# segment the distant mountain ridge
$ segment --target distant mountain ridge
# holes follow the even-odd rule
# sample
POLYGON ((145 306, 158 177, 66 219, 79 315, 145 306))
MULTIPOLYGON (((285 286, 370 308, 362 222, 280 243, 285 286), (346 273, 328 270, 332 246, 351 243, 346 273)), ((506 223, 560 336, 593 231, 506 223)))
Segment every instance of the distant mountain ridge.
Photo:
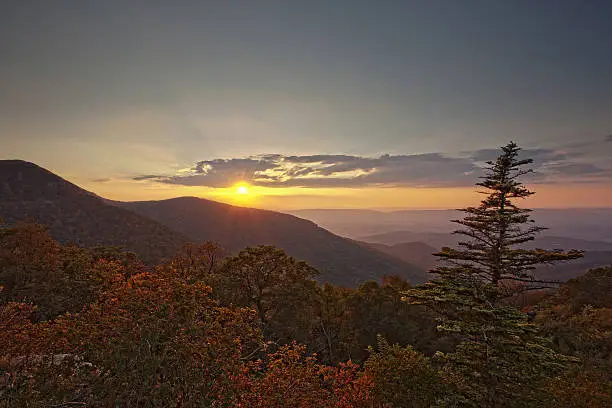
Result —
MULTIPOLYGON (((359 239, 366 236, 404 230, 415 232, 450 233, 456 226, 448 221, 463 217, 462 212, 455 210, 410 210, 388 211, 364 210, 340 210, 315 209, 311 210, 293 210, 287 212, 311 220, 332 232, 355 239, 359 239)), ((570 208, 566 209, 534 209, 532 215, 538 225, 552 228, 544 234, 562 237, 570 237, 590 241, 603 241, 612 243, 612 208, 570 208)), ((396 242, 408 242, 416 239, 405 239, 396 242)))
POLYGON ((137 253, 146 261, 151 263, 173 256, 181 245, 190 241, 211 240, 232 251, 236 251, 248 245, 272 244, 284 249, 291 255, 308 262, 321 271, 320 280, 352 287, 366 280, 378 280, 385 275, 399 275, 415 283, 423 282, 428 277, 422 269, 371 248, 364 248, 354 241, 337 236, 309 221, 277 212, 238 207, 193 197, 186 197, 168 200, 130 203, 105 200, 32 163, 19 160, 1 160, 0 165, 0 218, 9 224, 22 220, 32 220, 48 226, 52 235, 61 242, 74 242, 84 246, 111 245, 121 246, 137 253))
MULTIPOLYGON (((459 240, 465 239, 460 235, 448 233, 428 232, 418 232, 402 230, 378 234, 370 235, 358 238, 359 241, 389 245, 395 245, 407 242, 423 242, 439 249, 444 246, 455 246, 459 240)), ((587 240, 574 238, 551 235, 539 235, 535 240, 525 243, 524 247, 532 249, 536 248, 559 249, 581 249, 587 251, 612 251, 612 243, 604 241, 587 240)))
POLYGON ((358 237, 359 241, 377 244, 382 244, 391 246, 408 242, 421 242, 438 249, 439 250, 444 246, 455 246, 459 239, 450 233, 428 232, 417 232, 405 230, 398 231, 391 231, 389 232, 358 237))
MULTIPOLYGON (((542 265, 536 268, 536 275, 539 279, 563 282, 582 275, 590 269, 598 267, 612 266, 612 250, 586 250, 583 258, 564 263, 559 263, 552 265, 542 265)), ((414 264, 426 270, 431 270, 438 264, 439 259, 432 254, 439 252, 439 249, 422 242, 409 242, 390 245, 378 243, 372 243, 362 242, 362 244, 379 250, 397 258, 414 264)), ((539 245, 545 248, 555 249, 554 247, 539 245)), ((431 279, 432 275, 427 278, 431 279)))
MULTIPOLYGON (((415 251, 414 247, 418 244, 432 248, 437 252, 444 246, 454 247, 463 237, 450 232, 458 226, 450 222, 451 219, 460 219, 464 214, 455 210, 404 210, 387 212, 371 210, 298 210, 290 213, 310 219, 335 232, 352 238, 388 254, 427 269, 438 260, 429 253, 415 251)), ((563 281, 581 275, 591 268, 612 265, 612 208, 585 208, 583 209, 535 209, 533 215, 537 224, 551 228, 540 233, 536 239, 525 244, 525 248, 564 249, 578 249, 586 251, 584 258, 565 263, 558 263, 552 266, 542 266, 537 269, 537 276, 543 279, 563 281)))

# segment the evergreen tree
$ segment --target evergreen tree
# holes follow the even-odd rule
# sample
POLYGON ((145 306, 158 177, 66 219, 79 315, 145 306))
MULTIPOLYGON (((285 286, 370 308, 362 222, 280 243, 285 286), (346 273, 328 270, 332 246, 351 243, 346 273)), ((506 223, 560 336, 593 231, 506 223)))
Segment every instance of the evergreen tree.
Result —
POLYGON ((518 159, 520 148, 513 141, 502 148, 502 154, 494 161, 488 161, 487 173, 477 185, 486 189, 480 192, 487 195, 478 207, 468 207, 461 210, 467 214, 463 219, 451 221, 463 226, 454 233, 468 238, 458 243, 459 249, 444 247, 438 255, 448 265, 435 270, 440 276, 449 273, 456 277, 459 270, 466 278, 497 285, 508 294, 524 289, 533 289, 538 286, 554 283, 535 279, 532 273, 537 265, 574 259, 582 257, 582 252, 574 250, 566 252, 537 249, 533 250, 521 248, 520 245, 533 240, 537 233, 547 228, 535 225, 530 215, 532 210, 518 207, 516 201, 526 198, 534 194, 521 183, 518 178, 533 171, 522 167, 532 163, 533 159, 518 159))
POLYGON ((534 194, 517 181, 519 177, 532 171, 522 167, 531 164, 532 159, 518 159, 519 147, 512 142, 502 148, 502 154, 494 161, 488 162, 487 175, 477 185, 486 189, 487 196, 478 207, 469 207, 463 210, 467 214, 463 220, 453 220, 463 227, 454 233, 467 237, 456 249, 445 247, 438 255, 444 263, 431 272, 439 277, 424 285, 405 292, 412 303, 429 305, 440 314, 438 330, 450 334, 454 334, 460 343, 454 353, 438 355, 450 382, 455 385, 461 405, 474 406, 503 407, 542 406, 548 396, 541 392, 543 381, 562 368, 567 359, 555 353, 527 320, 526 316, 505 302, 507 296, 548 283, 534 279, 533 270, 540 264, 582 257, 581 251, 548 251, 540 249, 531 250, 519 247, 544 228, 533 225, 528 209, 519 208, 515 201, 534 194))

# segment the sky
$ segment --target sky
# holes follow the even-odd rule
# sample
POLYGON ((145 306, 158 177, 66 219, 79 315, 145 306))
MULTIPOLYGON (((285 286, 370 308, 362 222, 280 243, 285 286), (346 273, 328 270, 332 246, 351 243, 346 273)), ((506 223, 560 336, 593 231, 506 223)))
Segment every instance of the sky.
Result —
POLYGON ((606 0, 408 1, 316 1, 253 1, 7 0, 0 4, 0 158, 30 160, 97 194, 116 200, 146 200, 192 195, 238 204, 273 209, 322 208, 454 208, 478 201, 473 185, 482 173, 483 162, 495 156, 499 147, 514 139, 523 149, 524 157, 534 157, 534 175, 525 180, 537 193, 530 204, 536 207, 612 207, 612 2, 606 0), (247 186, 249 194, 237 194, 237 185, 247 186))

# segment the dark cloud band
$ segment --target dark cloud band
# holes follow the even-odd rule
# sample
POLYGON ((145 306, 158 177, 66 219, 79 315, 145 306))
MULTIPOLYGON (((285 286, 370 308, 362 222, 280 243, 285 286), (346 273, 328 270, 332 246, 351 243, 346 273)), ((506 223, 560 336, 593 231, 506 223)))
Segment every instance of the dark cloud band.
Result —
MULTIPOLYGON (((172 176, 151 175, 140 175, 132 179, 142 181, 146 180, 187 186, 227 187, 240 181, 259 186, 276 187, 359 187, 370 186, 455 187, 472 185, 475 179, 483 174, 483 164, 497 156, 498 150, 486 149, 465 154, 461 157, 452 157, 436 153, 412 155, 384 155, 377 157, 367 157, 348 155, 312 155, 292 156, 277 154, 269 154, 240 158, 204 160, 197 163, 188 171, 172 176)), ((575 151, 544 149, 524 150, 524 157, 534 158, 534 172, 527 176, 531 182, 540 183, 568 180, 588 182, 612 177, 611 169, 601 167, 595 164, 580 161, 581 152, 575 151)))

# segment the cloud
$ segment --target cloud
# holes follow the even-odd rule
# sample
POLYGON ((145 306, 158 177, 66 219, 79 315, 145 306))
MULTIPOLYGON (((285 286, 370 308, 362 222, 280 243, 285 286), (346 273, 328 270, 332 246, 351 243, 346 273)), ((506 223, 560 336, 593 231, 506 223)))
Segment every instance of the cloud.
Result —
POLYGON ((258 175, 265 174, 266 171, 274 169, 277 165, 274 160, 251 157, 247 158, 217 159, 198 162, 186 175, 180 175, 167 178, 163 181, 167 183, 191 186, 226 187, 240 181, 247 181, 251 182, 258 179, 258 175))
POLYGON ((563 162, 561 163, 553 163, 548 165, 542 166, 534 176, 533 181, 540 183, 581 183, 608 182, 612 181, 612 169, 608 168, 604 168, 592 163, 584 162, 563 162))
POLYGON ((452 186, 473 184, 474 174, 480 170, 471 160, 464 158, 454 158, 435 153, 431 154, 366 157, 346 155, 314 155, 290 156, 271 154, 241 158, 208 160, 197 162, 189 171, 172 176, 140 175, 132 179, 141 181, 149 180, 172 184, 191 186, 226 187, 243 180, 253 185, 273 187, 359 187, 372 185, 393 186, 452 186))
MULTIPOLYGON (((522 149, 520 152, 520 157, 530 158, 534 160, 534 165, 538 166, 548 162, 567 160, 571 157, 578 154, 578 153, 574 151, 570 153, 566 150, 560 149, 545 149, 542 148, 538 149, 522 149)), ((477 162, 485 162, 494 160, 499 155, 500 151, 499 149, 483 149, 474 152, 470 155, 473 160, 477 162)))
POLYGON ((605 137, 605 141, 610 142, 612 142, 612 134, 610 135, 609 135, 605 137))
POLYGON ((107 183, 112 181, 112 179, 110 178, 99 178, 95 179, 92 179, 91 182, 98 183, 107 183))
MULTIPOLYGON (((521 149, 520 157, 533 159, 532 168, 533 172, 524 176, 525 181, 531 183, 580 183, 612 181, 612 168, 606 163, 610 160, 602 160, 603 155, 607 157, 607 147, 601 143, 585 142, 578 142, 552 149, 539 148, 535 149, 521 149)), ((494 160, 500 152, 496 149, 485 149, 465 154, 481 165, 485 165, 485 161, 494 160)))
MULTIPOLYGON (((241 158, 203 160, 195 163, 192 167, 173 175, 139 175, 132 179, 142 181, 146 180, 186 186, 227 187, 242 181, 258 186, 275 187, 363 187, 367 186, 444 187, 472 186, 484 173, 487 161, 495 159, 499 154, 498 149, 484 149, 465 153, 460 158, 437 153, 406 155, 384 155, 376 157, 368 157, 352 155, 296 155, 266 154, 241 158)), ((578 149, 541 149, 522 149, 520 157, 533 158, 533 172, 525 176, 525 181, 532 183, 584 182, 612 180, 612 169, 589 160, 585 152, 578 149)))
POLYGON ((562 163, 560 164, 555 164, 551 165, 546 168, 549 172, 554 173, 568 175, 590 175, 606 173, 607 170, 590 163, 562 163))
POLYGON ((162 181, 168 178, 167 176, 157 175, 140 175, 132 178, 132 180, 137 181, 142 181, 151 180, 162 181))

